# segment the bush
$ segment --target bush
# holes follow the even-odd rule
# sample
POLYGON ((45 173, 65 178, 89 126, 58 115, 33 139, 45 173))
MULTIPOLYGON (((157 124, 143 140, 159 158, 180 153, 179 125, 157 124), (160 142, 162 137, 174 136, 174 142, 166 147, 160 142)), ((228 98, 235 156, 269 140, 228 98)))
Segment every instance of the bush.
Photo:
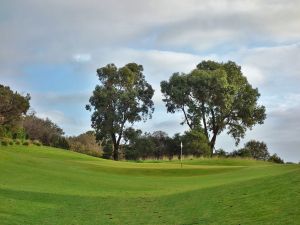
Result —
POLYGON ((8 146, 9 142, 7 139, 2 139, 1 142, 1 146, 8 146))
POLYGON ((1 145, 4 146, 13 145, 13 140, 9 138, 1 138, 0 141, 1 145))
POLYGON ((24 147, 25 146, 28 146, 32 143, 28 140, 27 140, 23 142, 24 147))
POLYGON ((228 154, 226 151, 222 149, 219 149, 215 151, 214 156, 222 157, 226 157, 228 154))
POLYGON ((18 138, 16 141, 15 139, 15 144, 18 145, 22 144, 22 143, 18 138))
POLYGON ((39 140, 35 140, 34 139, 33 144, 37 146, 41 146, 42 145, 40 141, 39 140))

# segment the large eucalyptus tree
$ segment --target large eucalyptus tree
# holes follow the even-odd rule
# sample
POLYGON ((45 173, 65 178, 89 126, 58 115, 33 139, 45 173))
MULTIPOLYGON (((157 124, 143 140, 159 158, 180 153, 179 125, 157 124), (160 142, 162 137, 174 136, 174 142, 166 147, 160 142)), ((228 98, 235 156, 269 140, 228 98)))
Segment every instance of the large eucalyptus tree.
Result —
POLYGON ((135 63, 130 63, 118 69, 114 64, 110 64, 97 70, 97 74, 101 85, 97 85, 89 101, 91 103, 85 107, 88 110, 94 110, 91 118, 92 126, 96 132, 96 138, 99 142, 106 143, 112 143, 113 149, 113 159, 118 160, 120 142, 123 138, 124 130, 129 127, 134 123, 138 121, 145 120, 152 115, 154 108, 152 99, 154 92, 153 88, 145 79, 142 66, 135 63))
POLYGON ((161 81, 161 90, 165 98, 162 100, 165 102, 168 112, 173 113, 178 110, 183 112, 185 120, 182 122, 187 124, 192 129, 202 129, 209 142, 212 155, 217 136, 226 129, 228 133, 234 138, 237 145, 244 136, 247 128, 251 128, 256 124, 262 124, 266 117, 264 106, 258 105, 258 99, 260 95, 257 88, 253 88, 241 71, 241 67, 231 61, 224 63, 219 63, 212 61, 203 61, 198 64, 196 69, 187 74, 181 73, 175 73, 170 77, 169 81, 161 81))

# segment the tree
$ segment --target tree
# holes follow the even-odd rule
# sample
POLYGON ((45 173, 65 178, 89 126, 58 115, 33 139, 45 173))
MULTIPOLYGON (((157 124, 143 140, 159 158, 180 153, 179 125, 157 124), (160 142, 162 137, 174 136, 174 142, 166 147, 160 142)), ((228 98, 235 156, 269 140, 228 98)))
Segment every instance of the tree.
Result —
POLYGON ((8 129, 10 130, 15 128, 16 126, 19 127, 22 116, 25 115, 28 110, 30 106, 30 96, 28 93, 26 96, 22 96, 22 95, 16 92, 14 92, 7 86, 0 85, 0 126, 1 130, 4 129, 8 129))
POLYGON ((152 140, 155 146, 154 151, 154 157, 157 159, 162 159, 163 157, 163 156, 167 155, 168 146, 168 138, 169 140, 168 134, 162 131, 156 131, 152 133, 150 137, 152 140))
POLYGON ((249 152, 252 158, 253 157, 254 159, 263 160, 267 160, 270 156, 269 152, 268 151, 267 145, 263 142, 255 141, 256 140, 252 140, 248 142, 247 142, 244 147, 244 150, 249 152))
POLYGON ((212 156, 217 137, 223 130, 227 129, 229 135, 233 137, 238 145, 241 138, 243 138, 247 129, 251 129, 256 124, 262 124, 266 117, 264 106, 258 105, 257 101, 260 95, 257 88, 253 88, 248 82, 246 77, 241 73, 241 67, 231 61, 224 63, 219 63, 212 61, 201 61, 193 71, 188 74, 181 73, 175 73, 170 77, 169 81, 161 81, 161 90, 164 95, 164 100, 168 112, 173 113, 177 111, 182 111, 185 119, 182 123, 186 123, 191 129, 196 129, 203 128, 205 135, 209 141, 212 156))
POLYGON ((274 154, 273 155, 269 157, 268 161, 271 162, 282 164, 285 162, 283 161, 285 160, 281 159, 276 153, 274 154))
POLYGON ((109 140, 113 143, 113 159, 118 161, 119 148, 123 135, 123 133, 127 126, 131 125, 138 121, 145 120, 149 117, 151 118, 152 113, 154 110, 152 98, 154 93, 152 87, 145 79, 142 66, 135 63, 130 63, 118 69, 114 64, 110 64, 97 70, 97 74, 101 85, 97 85, 89 101, 91 103, 85 107, 88 110, 93 110, 93 113, 91 117, 92 127, 95 129, 97 141, 104 141, 105 143, 109 140))

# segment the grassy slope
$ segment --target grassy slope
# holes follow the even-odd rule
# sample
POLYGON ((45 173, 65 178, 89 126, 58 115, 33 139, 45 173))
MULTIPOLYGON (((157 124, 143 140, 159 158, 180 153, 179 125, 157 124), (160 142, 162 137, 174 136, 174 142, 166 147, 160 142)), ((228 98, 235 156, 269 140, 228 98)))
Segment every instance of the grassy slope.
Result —
POLYGON ((184 161, 184 168, 180 169, 179 162, 145 163, 116 162, 99 159, 76 153, 45 147, 14 147, 0 147, 0 224, 61 224, 154 224, 300 224, 300 167, 296 165, 278 165, 250 160, 190 160, 184 161))

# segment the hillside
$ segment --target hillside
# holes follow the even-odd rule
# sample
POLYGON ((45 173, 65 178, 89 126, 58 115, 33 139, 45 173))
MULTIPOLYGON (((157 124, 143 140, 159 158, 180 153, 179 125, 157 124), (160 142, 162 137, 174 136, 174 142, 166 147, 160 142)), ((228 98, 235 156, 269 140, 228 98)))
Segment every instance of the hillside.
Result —
POLYGON ((118 162, 100 159, 72 152, 46 147, 9 146, 11 147, 0 147, 0 225, 40 224, 59 225, 71 224, 76 225, 93 224, 300 224, 300 165, 280 165, 252 160, 228 159, 212 159, 186 160, 181 170, 179 162, 162 162, 158 163, 150 162, 139 163, 129 162, 118 162))

